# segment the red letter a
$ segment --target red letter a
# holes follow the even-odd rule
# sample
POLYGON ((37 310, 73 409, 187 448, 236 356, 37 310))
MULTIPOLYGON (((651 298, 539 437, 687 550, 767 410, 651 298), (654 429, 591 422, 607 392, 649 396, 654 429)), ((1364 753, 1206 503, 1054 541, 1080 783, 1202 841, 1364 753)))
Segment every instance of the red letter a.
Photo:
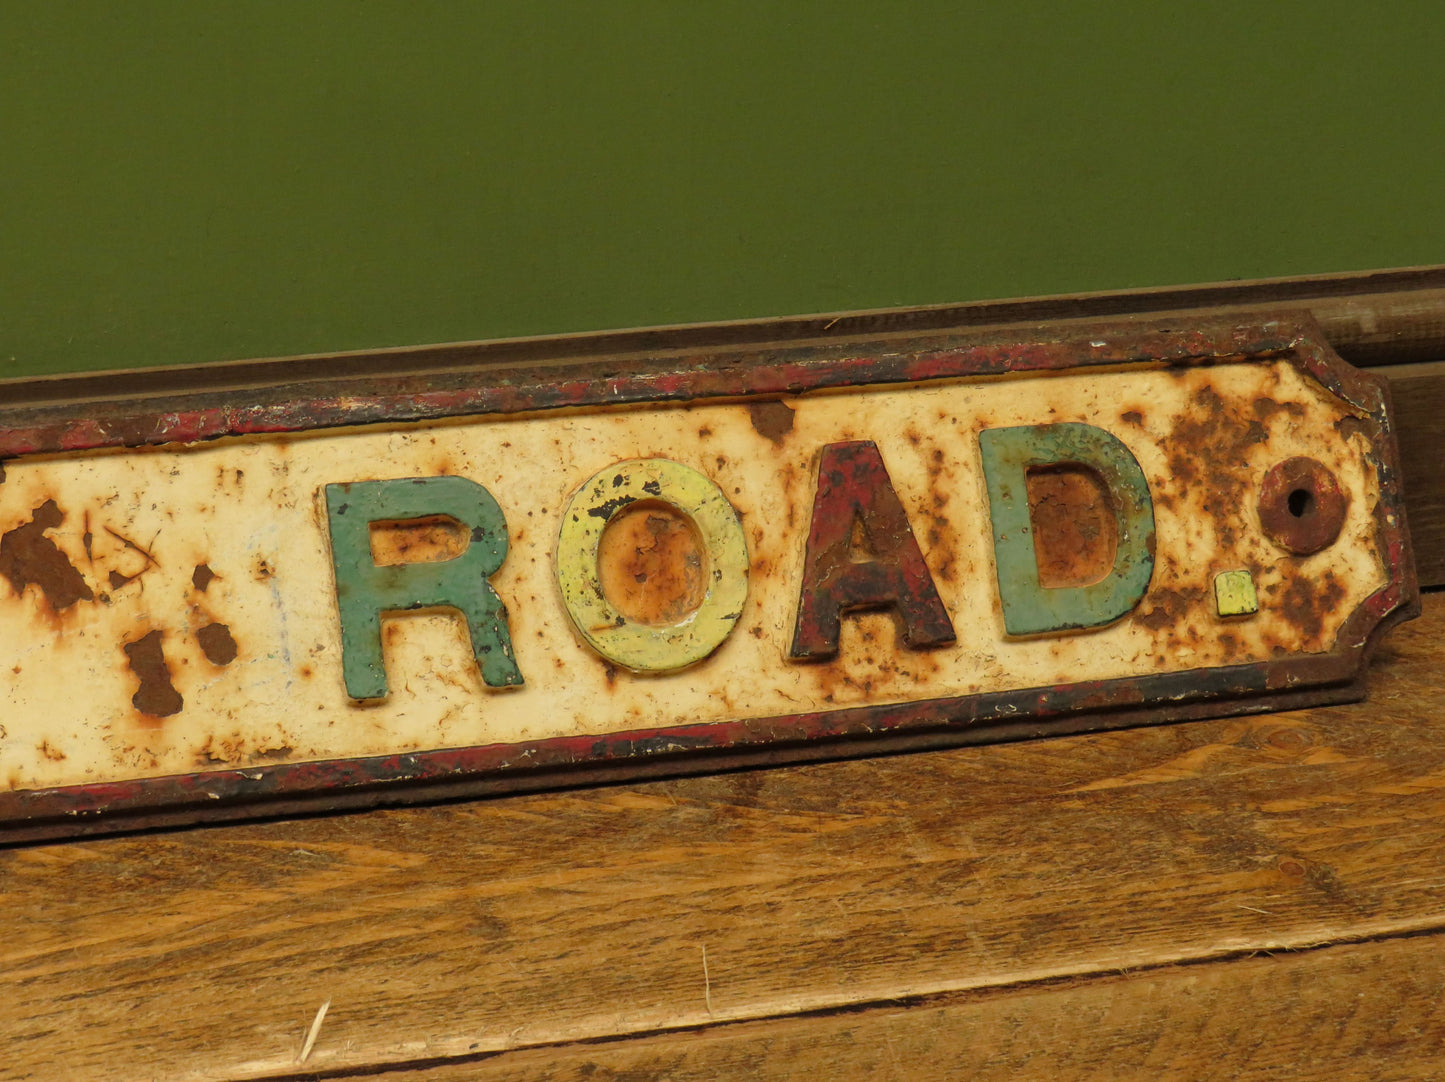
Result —
POLYGON ((855 610, 893 608, 901 619, 903 639, 911 647, 935 646, 955 642, 954 632, 878 450, 872 440, 830 444, 822 452, 791 658, 800 659, 829 657, 838 653, 841 615, 855 610), (871 559, 860 561, 853 556, 854 523, 861 528, 863 543, 871 559))

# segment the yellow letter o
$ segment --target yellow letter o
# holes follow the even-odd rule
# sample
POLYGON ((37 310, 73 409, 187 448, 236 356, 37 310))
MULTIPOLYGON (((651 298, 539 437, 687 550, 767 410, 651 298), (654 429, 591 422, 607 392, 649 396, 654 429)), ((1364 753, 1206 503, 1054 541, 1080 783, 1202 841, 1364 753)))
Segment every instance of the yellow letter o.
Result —
POLYGON ((737 513, 720 488, 701 472, 671 460, 655 458, 624 461, 597 472, 576 491, 565 510, 559 536, 556 575, 565 606, 582 639, 600 655, 636 673, 674 672, 707 657, 725 640, 740 617, 747 593, 749 563, 745 537, 737 513), (607 596, 599 566, 599 553, 607 526, 632 505, 661 506, 687 518, 701 546, 701 600, 694 610, 671 623, 645 623, 625 616, 607 596))

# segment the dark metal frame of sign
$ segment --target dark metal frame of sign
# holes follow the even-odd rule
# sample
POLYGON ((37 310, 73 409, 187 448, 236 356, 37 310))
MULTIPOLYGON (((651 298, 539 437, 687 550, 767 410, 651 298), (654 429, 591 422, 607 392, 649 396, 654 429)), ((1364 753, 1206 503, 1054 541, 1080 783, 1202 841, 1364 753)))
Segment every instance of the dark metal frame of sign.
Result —
MULTIPOLYGON (((14 841, 181 824, 308 813, 950 746, 988 743, 1359 699, 1369 654, 1384 630, 1419 612, 1385 380, 1339 363, 1312 316, 1307 292, 1265 316, 1257 308, 1200 310, 1175 319, 1074 318, 1024 326, 1002 319, 990 328, 969 328, 966 308, 845 317, 627 333, 309 359, 11 383, 0 410, 0 467, 7 458, 210 440, 217 437, 635 403, 719 400, 742 403, 766 426, 770 402, 806 391, 1030 372, 1116 368, 1141 364, 1192 366, 1252 358, 1285 358, 1358 411, 1367 437, 1376 448, 1378 544, 1389 582, 1350 614, 1327 654, 970 696, 503 745, 238 769, 0 794, 0 840, 14 841), (830 337, 828 327, 847 319, 846 334, 830 337), (1106 325, 1108 348, 1096 348, 1106 325)), ((1422 271, 1389 287, 1419 299, 1422 271)), ((1325 300, 1350 294, 1330 279, 1322 289, 1325 300)), ((1430 290, 1445 289, 1445 273, 1434 272, 1430 290)), ((1180 303, 1148 301, 1143 308, 1178 308, 1180 303)))

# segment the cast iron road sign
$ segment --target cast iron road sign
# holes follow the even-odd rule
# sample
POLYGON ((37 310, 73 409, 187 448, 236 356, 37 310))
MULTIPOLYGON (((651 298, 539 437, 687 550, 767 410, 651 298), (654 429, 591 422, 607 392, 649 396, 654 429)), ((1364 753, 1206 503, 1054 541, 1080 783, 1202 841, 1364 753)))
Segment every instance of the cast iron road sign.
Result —
POLYGON ((1342 363, 1309 322, 1259 316, 1247 320, 1070 322, 1023 335, 1017 330, 596 359, 591 362, 399 377, 338 394, 304 381, 254 401, 219 390, 0 423, 0 830, 15 838, 547 786, 583 780, 1052 734, 1356 698, 1371 642, 1417 606, 1385 382, 1342 363))

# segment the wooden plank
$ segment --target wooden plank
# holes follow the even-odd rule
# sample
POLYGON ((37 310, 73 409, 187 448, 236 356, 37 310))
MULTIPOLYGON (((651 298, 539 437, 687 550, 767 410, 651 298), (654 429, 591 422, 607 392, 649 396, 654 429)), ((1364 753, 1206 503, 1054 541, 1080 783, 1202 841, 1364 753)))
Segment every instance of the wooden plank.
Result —
POLYGON ((1445 361, 1423 364, 1394 366, 1382 369, 1390 380, 1401 458, 1407 514, 1421 586, 1445 585, 1445 449, 1445 361))
MULTIPOLYGON (((751 367, 801 346, 836 356, 884 355, 985 336, 1064 335, 1086 331, 1102 319, 1158 319, 1195 325, 1222 320, 1248 324, 1264 317, 1314 321, 1338 355, 1356 366, 1396 366, 1439 359, 1445 352, 1445 265, 1353 274, 844 313, 549 336, 0 381, 0 431, 48 433, 59 438, 58 447, 74 448, 76 431, 105 434, 107 446, 159 441, 147 418, 158 412, 210 424, 236 409, 280 415, 318 398, 332 401, 433 391, 445 398, 480 382, 525 386, 534 381, 551 386, 581 380, 604 381, 652 372, 751 367)), ((171 424, 165 440, 184 438, 171 424)), ((452 415, 475 414, 475 407, 457 408, 452 415)))
POLYGON ((114 1078, 206 1079, 293 1076, 303 1035, 321 1002, 332 1006, 306 1069, 333 1072, 856 1005, 1445 927, 1445 729, 1432 722, 1445 692, 1445 595, 1429 595, 1424 617, 1395 631, 1375 659, 1372 701, 1359 706, 440 807, 25 848, 0 853, 0 1033, 7 1034, 4 1078, 114 1078))
POLYGON ((571 1080, 666 1079, 670 1082, 712 1082, 717 1079, 864 1079, 920 1081, 967 1078, 974 1082, 1149 1079, 1316 1080, 1343 1082, 1439 1078, 1445 1046, 1445 936, 1435 935, 1314 950, 956 996, 912 1005, 724 1025, 627 1040, 502 1053, 478 1060, 371 1075, 380 1082, 567 1082, 571 1080))
POLYGON ((844 343, 1007 326, 1034 327, 1068 321, 1168 315, 1195 320, 1225 311, 1245 320, 1265 314, 1309 312, 1338 354, 1355 366, 1394 365, 1439 359, 1445 350, 1445 265, 1047 296, 611 330, 147 368, 0 379, 5 405, 23 416, 27 409, 88 403, 88 413, 99 414, 108 400, 228 392, 234 401, 262 401, 309 383, 356 380, 529 367, 544 362, 605 360, 610 367, 629 366, 645 355, 665 352, 688 353, 748 345, 777 347, 808 343, 844 343))

